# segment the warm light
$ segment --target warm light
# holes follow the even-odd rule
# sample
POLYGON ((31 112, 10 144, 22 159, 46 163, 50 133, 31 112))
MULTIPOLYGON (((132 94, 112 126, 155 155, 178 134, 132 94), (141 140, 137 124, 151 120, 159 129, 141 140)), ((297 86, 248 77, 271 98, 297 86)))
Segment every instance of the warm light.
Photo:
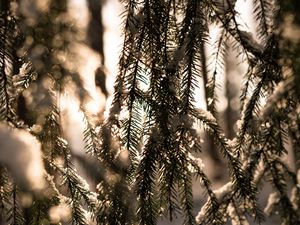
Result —
POLYGON ((36 191, 41 190, 45 187, 44 172, 44 167, 42 159, 41 145, 37 139, 26 130, 13 129, 5 125, 0 125, 0 162, 7 166, 14 176, 16 182, 23 186, 27 188, 36 191))
POLYGON ((66 222, 70 219, 71 215, 71 210, 70 206, 65 203, 62 203, 56 206, 51 207, 49 211, 49 215, 51 222, 52 223, 56 224, 62 222, 66 222))

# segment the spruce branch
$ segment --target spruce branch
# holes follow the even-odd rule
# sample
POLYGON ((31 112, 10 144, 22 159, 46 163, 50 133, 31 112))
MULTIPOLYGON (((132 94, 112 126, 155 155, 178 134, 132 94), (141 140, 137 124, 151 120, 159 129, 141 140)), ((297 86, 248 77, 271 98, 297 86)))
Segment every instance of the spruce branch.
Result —
MULTIPOLYGON (((160 145, 158 137, 156 133, 151 134, 148 142, 145 146, 143 152, 141 161, 137 170, 136 183, 136 190, 138 197, 138 207, 137 211, 139 216, 139 224, 147 224, 152 225, 156 224, 158 209, 157 207, 158 205, 155 192, 155 179, 157 171, 156 166, 156 162, 158 155, 156 151, 158 145, 160 145)), ((157 132, 154 130, 153 128, 153 132, 157 132)))

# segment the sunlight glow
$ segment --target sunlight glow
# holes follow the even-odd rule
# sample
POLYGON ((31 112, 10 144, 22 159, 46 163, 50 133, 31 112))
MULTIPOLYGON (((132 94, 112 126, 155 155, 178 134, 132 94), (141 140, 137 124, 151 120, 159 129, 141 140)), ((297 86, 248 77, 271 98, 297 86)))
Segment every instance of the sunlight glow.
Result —
POLYGON ((49 215, 51 222, 55 224, 63 222, 68 222, 69 219, 70 221, 71 215, 71 210, 70 206, 66 203, 61 203, 61 204, 54 206, 49 209, 49 215))
MULTIPOLYGON (((121 51, 123 38, 122 31, 122 25, 121 14, 124 9, 118 0, 112 0, 106 2, 103 7, 103 23, 105 28, 104 37, 105 71, 107 75, 106 84, 109 95, 105 103, 103 94, 95 87, 94 76, 95 71, 100 64, 100 56, 88 47, 83 45, 77 46, 76 52, 80 55, 80 59, 76 65, 87 89, 90 96, 89 100, 86 102, 85 107, 87 111, 94 115, 96 115, 101 109, 105 108, 104 116, 107 117, 111 106, 114 80, 118 72, 118 65, 119 55, 121 51)), ((77 130, 68 131, 70 137, 78 137, 80 130, 84 129, 82 124, 83 116, 79 109, 79 102, 75 100, 71 100, 68 96, 63 102, 68 106, 64 109, 66 113, 72 115, 67 123, 72 127, 77 125, 81 128, 77 130)), ((89 18, 86 2, 82 0, 72 0, 69 6, 73 16, 78 22, 78 26, 85 31, 89 18)), ((236 3, 236 9, 243 17, 238 17, 237 20, 245 30, 245 31, 254 30, 254 26, 249 13, 251 5, 248 1, 238 0, 236 3)), ((199 88, 195 89, 196 108, 206 109, 206 103, 204 96, 203 79, 199 77, 198 84, 199 88)), ((212 47, 219 33, 220 29, 217 27, 210 27, 210 43, 208 43, 206 48, 208 56, 213 51, 212 47)), ((225 110, 228 104, 226 100, 224 90, 217 90, 217 94, 219 99, 218 103, 218 107, 221 111, 225 110)), ((221 83, 225 82, 224 74, 218 74, 217 80, 221 85, 219 86, 225 86, 221 83)), ((240 71, 236 71, 234 76, 239 76, 240 71)), ((75 139, 70 142, 75 142, 77 147, 78 143, 75 139)))
POLYGON ((80 27, 82 29, 83 27, 83 29, 87 26, 89 18, 89 14, 85 0, 72 0, 68 1, 68 9, 72 18, 76 21, 76 25, 80 27))
POLYGON ((113 89, 113 84, 116 76, 118 72, 118 65, 119 55, 121 51, 123 38, 122 33, 122 27, 121 14, 123 10, 121 3, 117 0, 111 0, 107 1, 103 8, 103 22, 105 27, 104 40, 104 52, 106 60, 107 78, 107 86, 108 90, 112 95, 113 89))

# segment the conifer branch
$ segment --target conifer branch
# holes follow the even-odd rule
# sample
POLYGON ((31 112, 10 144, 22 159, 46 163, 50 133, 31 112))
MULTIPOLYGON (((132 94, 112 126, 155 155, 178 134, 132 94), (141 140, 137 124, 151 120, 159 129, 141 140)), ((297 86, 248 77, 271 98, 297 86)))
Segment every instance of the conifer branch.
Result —
POLYGON ((248 220, 260 223, 272 213, 279 213, 282 224, 299 224, 299 170, 300 166, 299 141, 299 92, 298 77, 299 41, 289 36, 285 24, 296 29, 300 24, 296 16, 286 21, 286 16, 295 14, 297 6, 288 1, 284 2, 253 0, 253 15, 257 31, 245 31, 238 17, 236 1, 160 0, 121 0, 124 6, 123 33, 124 40, 119 62, 119 70, 115 82, 113 99, 108 118, 95 125, 83 105, 87 93, 83 87, 77 64, 77 45, 85 46, 69 14, 68 0, 50 0, 41 7, 40 3, 29 1, 29 9, 22 1, 0 2, 0 120, 20 129, 27 129, 41 141, 47 184, 45 195, 26 190, 14 183, 14 174, 10 175, 6 170, 18 166, 3 158, 1 142, 0 149, 0 223, 21 224, 59 223, 88 224, 88 213, 97 224, 147 224, 156 225, 161 217, 167 217, 171 222, 180 216, 186 225, 205 224, 247 224, 248 220), (238 52, 237 61, 245 64, 248 68, 240 87, 240 120, 236 128, 236 138, 228 140, 221 129, 223 125, 216 102, 222 97, 222 91, 224 73, 224 58, 228 56, 227 48, 238 52), (81 155, 72 152, 69 144, 64 138, 62 114, 55 95, 68 91, 68 81, 74 82, 84 116, 84 136, 85 152, 81 155), (214 189, 214 180, 204 168, 201 139, 201 133, 197 132, 198 125, 211 135, 228 168, 230 180, 218 189, 214 189), (193 188, 197 186, 193 178, 200 182, 206 201, 195 218, 193 188), (272 192, 263 214, 259 206, 260 186, 267 182, 271 184, 272 192), (72 214, 68 221, 54 221, 50 212, 65 204, 72 214), (203 80, 207 110, 196 108, 197 98, 195 94, 203 80), (31 103, 27 109, 28 119, 19 115, 20 97, 31 103), (23 207, 20 196, 22 192, 32 194, 32 204, 23 207), (76 162, 80 162, 86 172, 93 170, 92 176, 79 173, 76 162), (217 34, 215 43, 211 43, 210 31, 216 27, 217 34), (293 165, 286 164, 284 157, 295 155, 293 165), (85 179, 93 177, 91 189, 85 179), (204 49, 211 44, 213 48, 211 52, 204 49), (46 110, 40 110, 40 104, 46 104, 46 110), (282 10, 277 15, 278 5, 282 10))
MULTIPOLYGON (((148 142, 145 146, 143 152, 141 161, 137 170, 136 186, 136 190, 138 197, 139 202, 138 203, 138 207, 137 211, 139 216, 139 224, 147 224, 151 225, 156 224, 157 217, 158 211, 158 205, 156 197, 155 182, 156 172, 157 174, 156 167, 156 162, 158 155, 156 151, 157 147, 159 145, 159 140, 155 133, 150 136, 148 142)), ((154 128, 152 132, 155 132, 154 128)))

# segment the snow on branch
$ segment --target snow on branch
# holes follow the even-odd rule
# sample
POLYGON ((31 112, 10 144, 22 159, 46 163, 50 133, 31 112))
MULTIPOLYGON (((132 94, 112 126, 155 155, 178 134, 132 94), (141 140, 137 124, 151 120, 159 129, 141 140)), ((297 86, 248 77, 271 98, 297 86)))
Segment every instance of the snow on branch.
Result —
POLYGON ((281 99, 284 97, 285 93, 289 92, 293 86, 293 82, 294 82, 292 78, 289 78, 289 79, 282 81, 278 84, 273 92, 273 93, 268 99, 263 109, 261 110, 260 119, 263 121, 273 113, 273 110, 276 105, 280 99, 281 99))
MULTIPOLYGON (((232 192, 233 188, 233 184, 232 182, 228 182, 219 188, 215 190, 213 190, 213 193, 216 198, 216 200, 220 203, 222 202, 225 196, 232 192)), ((207 215, 207 213, 212 204, 212 200, 210 196, 207 201, 201 208, 196 217, 196 222, 199 223, 204 220, 204 219, 207 215)))
POLYGON ((0 162, 7 166, 12 173, 14 178, 18 183, 27 188, 34 190, 40 190, 44 188, 44 167, 42 159, 41 145, 38 140, 27 131, 23 130, 13 129, 6 125, 2 124, 0 126, 0 162))

